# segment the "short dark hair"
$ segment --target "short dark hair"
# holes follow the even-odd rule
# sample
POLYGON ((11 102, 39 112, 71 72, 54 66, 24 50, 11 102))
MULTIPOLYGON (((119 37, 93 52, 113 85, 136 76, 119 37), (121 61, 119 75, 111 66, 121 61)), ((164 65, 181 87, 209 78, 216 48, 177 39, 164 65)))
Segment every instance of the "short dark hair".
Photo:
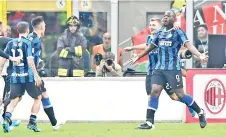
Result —
POLYGON ((39 24, 40 26, 40 23, 44 21, 43 17, 42 16, 38 16, 36 17, 31 20, 31 24, 33 28, 36 28, 39 24))
POLYGON ((26 33, 27 29, 29 29, 29 24, 27 22, 23 21, 21 23, 20 21, 17 25, 17 31, 20 33, 26 33))
POLYGON ((172 10, 168 10, 164 13, 169 12, 171 13, 169 14, 175 18, 176 17, 176 13, 172 10))
POLYGON ((200 24, 197 28, 197 30, 202 27, 208 31, 208 28, 206 24, 200 24))
POLYGON ((0 21, 0 25, 4 24, 2 23, 4 22, 0 21))

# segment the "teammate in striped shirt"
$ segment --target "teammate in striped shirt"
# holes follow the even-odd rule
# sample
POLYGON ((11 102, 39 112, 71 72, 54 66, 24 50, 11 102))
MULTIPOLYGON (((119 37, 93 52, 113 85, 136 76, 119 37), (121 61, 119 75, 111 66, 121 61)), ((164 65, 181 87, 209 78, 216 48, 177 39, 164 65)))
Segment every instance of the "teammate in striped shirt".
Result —
MULTIPOLYGON (((41 79, 38 74, 37 70, 36 70, 32 54, 32 47, 31 42, 27 39, 26 38, 29 33, 29 24, 26 22, 19 22, 17 25, 17 30, 19 33, 19 38, 16 38, 8 42, 5 52, 11 56, 14 57, 18 57, 22 60, 19 65, 15 63, 11 64, 12 73, 11 74, 11 88, 10 97, 11 101, 7 108, 4 118, 3 129, 6 133, 10 132, 10 126, 12 123, 11 119, 13 111, 16 106, 24 94, 26 90, 29 95, 34 99, 34 104, 33 102, 32 110, 33 112, 31 116, 30 116, 33 121, 33 128, 37 128, 36 119, 38 111, 39 112, 41 100, 41 94, 37 87, 41 85, 41 79)), ((2 60, 0 63, 0 72, 1 74, 2 70, 4 64, 6 60, 2 60)))
MULTIPOLYGON (((4 48, 5 50, 7 43, 13 39, 6 36, 5 35, 7 30, 4 27, 3 22, 0 21, 0 57, 2 57, 0 60, 3 58, 8 59, 4 66, 2 73, 1 72, 0 77, 2 76, 4 80, 5 84, 3 93, 2 97, 2 101, 0 98, 0 123, 2 124, 5 113, 6 108, 10 101, 9 97, 10 85, 10 79, 7 75, 7 68, 9 64, 9 63, 13 63, 8 61, 10 60, 11 61, 16 61, 14 62, 20 63, 20 58, 18 57, 12 57, 5 53, 4 52, 4 48), (14 60, 15 59, 17 60, 14 60)), ((12 122, 11 129, 19 125, 20 123, 20 121, 18 120, 12 122)))
MULTIPOLYGON (((151 79, 153 71, 158 60, 158 50, 157 48, 153 50, 148 54, 148 64, 147 68, 146 83, 145 81, 146 86, 146 90, 148 97, 148 99, 150 99, 151 89, 152 91, 151 83, 151 79)), ((161 20, 158 18, 154 18, 150 19, 150 24, 149 26, 151 34, 147 37, 147 40, 145 44, 137 45, 138 46, 128 47, 124 48, 125 51, 131 51, 135 49, 137 49, 144 50, 146 47, 150 45, 150 43, 152 40, 157 31, 157 30, 161 29, 162 25, 161 24, 161 20)), ((166 92, 171 98, 173 100, 181 101, 172 90, 170 87, 169 83, 166 83, 164 89, 166 92)), ((196 113, 195 112, 195 111, 188 106, 190 114, 194 117, 196 113)), ((146 123, 142 124, 137 128, 145 128, 145 126, 147 127, 146 123)), ((183 69, 184 73, 183 73, 184 75, 182 76, 186 76, 186 71, 187 70, 183 69)), ((175 29, 180 29, 177 27, 175 27, 175 29)), ((148 116, 149 115, 146 115, 146 119, 148 116)))
MULTIPOLYGON (((44 36, 45 30, 45 25, 46 25, 42 16, 37 16, 31 20, 31 23, 33 28, 33 32, 28 35, 28 39, 32 42, 32 53, 34 58, 34 62, 36 66, 36 68, 38 67, 41 57, 42 45, 41 40, 40 38, 44 36)), ((44 110, 48 117, 51 123, 52 127, 54 131, 58 130, 65 122, 66 121, 59 121, 56 119, 53 107, 51 103, 48 95, 46 91, 45 85, 43 80, 42 79, 42 83, 40 87, 40 90, 42 94, 42 103, 44 110)))
POLYGON ((206 126, 207 122, 206 122, 204 110, 199 107, 193 99, 192 97, 184 93, 182 77, 180 60, 178 57, 178 52, 181 46, 182 45, 186 46, 189 50, 201 60, 205 62, 207 57, 205 54, 201 54, 194 46, 190 44, 187 38, 185 33, 180 29, 176 30, 173 29, 173 25, 175 21, 176 17, 175 13, 172 11, 168 11, 164 13, 163 21, 164 27, 157 32, 151 43, 148 48, 146 48, 144 52, 141 53, 135 57, 130 60, 132 64, 142 57, 146 55, 151 51, 156 48, 158 49, 158 61, 156 65, 151 79, 152 87, 151 96, 148 109, 147 110, 147 120, 146 125, 143 129, 154 129, 154 114, 158 107, 159 96, 166 83, 169 83, 172 89, 180 100, 185 103, 189 106, 198 114, 200 122, 200 127, 203 128, 206 126))

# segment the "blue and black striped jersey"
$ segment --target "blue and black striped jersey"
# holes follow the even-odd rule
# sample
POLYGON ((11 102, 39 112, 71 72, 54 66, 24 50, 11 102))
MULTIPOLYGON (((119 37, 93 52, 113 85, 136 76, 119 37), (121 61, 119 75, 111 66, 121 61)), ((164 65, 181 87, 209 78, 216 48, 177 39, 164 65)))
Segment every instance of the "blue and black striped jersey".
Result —
POLYGON ((177 30, 171 29, 167 31, 163 28, 156 33, 156 34, 152 41, 152 43, 156 45, 158 48, 158 61, 156 65, 155 69, 164 70, 181 70, 181 66, 180 59, 178 56, 178 53, 182 45, 184 45, 188 40, 187 36, 186 35, 183 30, 179 29, 177 30))
POLYGON ((28 35, 28 39, 32 42, 32 55, 34 58, 34 62, 37 68, 38 66, 38 65, 40 58, 42 49, 41 45, 41 41, 37 34, 34 32, 33 32, 28 35))
MULTIPOLYGON (((148 58, 148 62, 147 71, 147 75, 151 75, 153 70, 154 70, 155 67, 158 60, 158 48, 153 49, 150 53, 149 51, 148 58)), ((146 45, 149 46, 150 45, 153 38, 152 35, 149 35, 147 38, 147 40, 146 45)))
POLYGON ((11 63, 10 66, 12 72, 11 73, 11 83, 23 83, 34 82, 34 75, 32 71, 28 65, 28 62, 27 57, 32 56, 32 46, 30 41, 24 37, 20 37, 22 38, 16 38, 8 42, 8 43, 5 50, 6 54, 8 54, 13 57, 21 57, 22 62, 19 64, 11 63))

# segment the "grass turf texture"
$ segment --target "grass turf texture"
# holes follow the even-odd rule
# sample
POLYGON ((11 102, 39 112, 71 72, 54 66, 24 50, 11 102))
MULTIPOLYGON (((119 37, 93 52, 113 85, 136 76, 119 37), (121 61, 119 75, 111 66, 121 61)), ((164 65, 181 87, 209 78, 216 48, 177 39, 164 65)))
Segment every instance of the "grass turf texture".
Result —
POLYGON ((138 130, 134 129, 141 123, 68 123, 64 125, 59 131, 53 131, 51 126, 47 123, 42 123, 38 125, 42 130, 42 132, 38 133, 31 131, 26 128, 26 124, 22 124, 11 132, 9 133, 3 133, 3 129, 0 129, 0 137, 226 137, 226 124, 208 124, 205 129, 201 129, 198 124, 170 123, 169 124, 163 123, 156 123, 156 130, 138 130))

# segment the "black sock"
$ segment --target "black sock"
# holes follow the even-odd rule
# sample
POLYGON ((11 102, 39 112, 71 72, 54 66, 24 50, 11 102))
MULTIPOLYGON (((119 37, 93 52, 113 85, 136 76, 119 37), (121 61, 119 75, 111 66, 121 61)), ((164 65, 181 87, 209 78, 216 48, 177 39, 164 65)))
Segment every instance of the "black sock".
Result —
POLYGON ((9 106, 10 101, 6 100, 3 101, 4 105, 4 110, 2 116, 3 117, 4 117, 7 109, 8 104, 9 106))
POLYGON ((36 124, 36 120, 37 116, 35 115, 30 115, 29 123, 32 124, 36 124))
POLYGON ((12 114, 10 112, 6 112, 4 117, 5 121, 6 119, 9 123, 10 126, 12 123, 12 119, 11 121, 12 114))
POLYGON ((54 112, 53 107, 48 107, 50 108, 45 108, 44 110, 48 117, 50 121, 52 126, 55 126, 57 124, 57 120, 56 120, 54 112))
POLYGON ((152 123, 153 125, 154 123, 154 117, 155 111, 151 109, 147 109, 146 120, 152 123))
POLYGON ((201 108, 199 107, 195 101, 194 101, 190 107, 198 114, 201 112, 201 108))
POLYGON ((2 116, 4 119, 6 111, 7 107, 7 105, 5 105, 4 108, 2 116))

